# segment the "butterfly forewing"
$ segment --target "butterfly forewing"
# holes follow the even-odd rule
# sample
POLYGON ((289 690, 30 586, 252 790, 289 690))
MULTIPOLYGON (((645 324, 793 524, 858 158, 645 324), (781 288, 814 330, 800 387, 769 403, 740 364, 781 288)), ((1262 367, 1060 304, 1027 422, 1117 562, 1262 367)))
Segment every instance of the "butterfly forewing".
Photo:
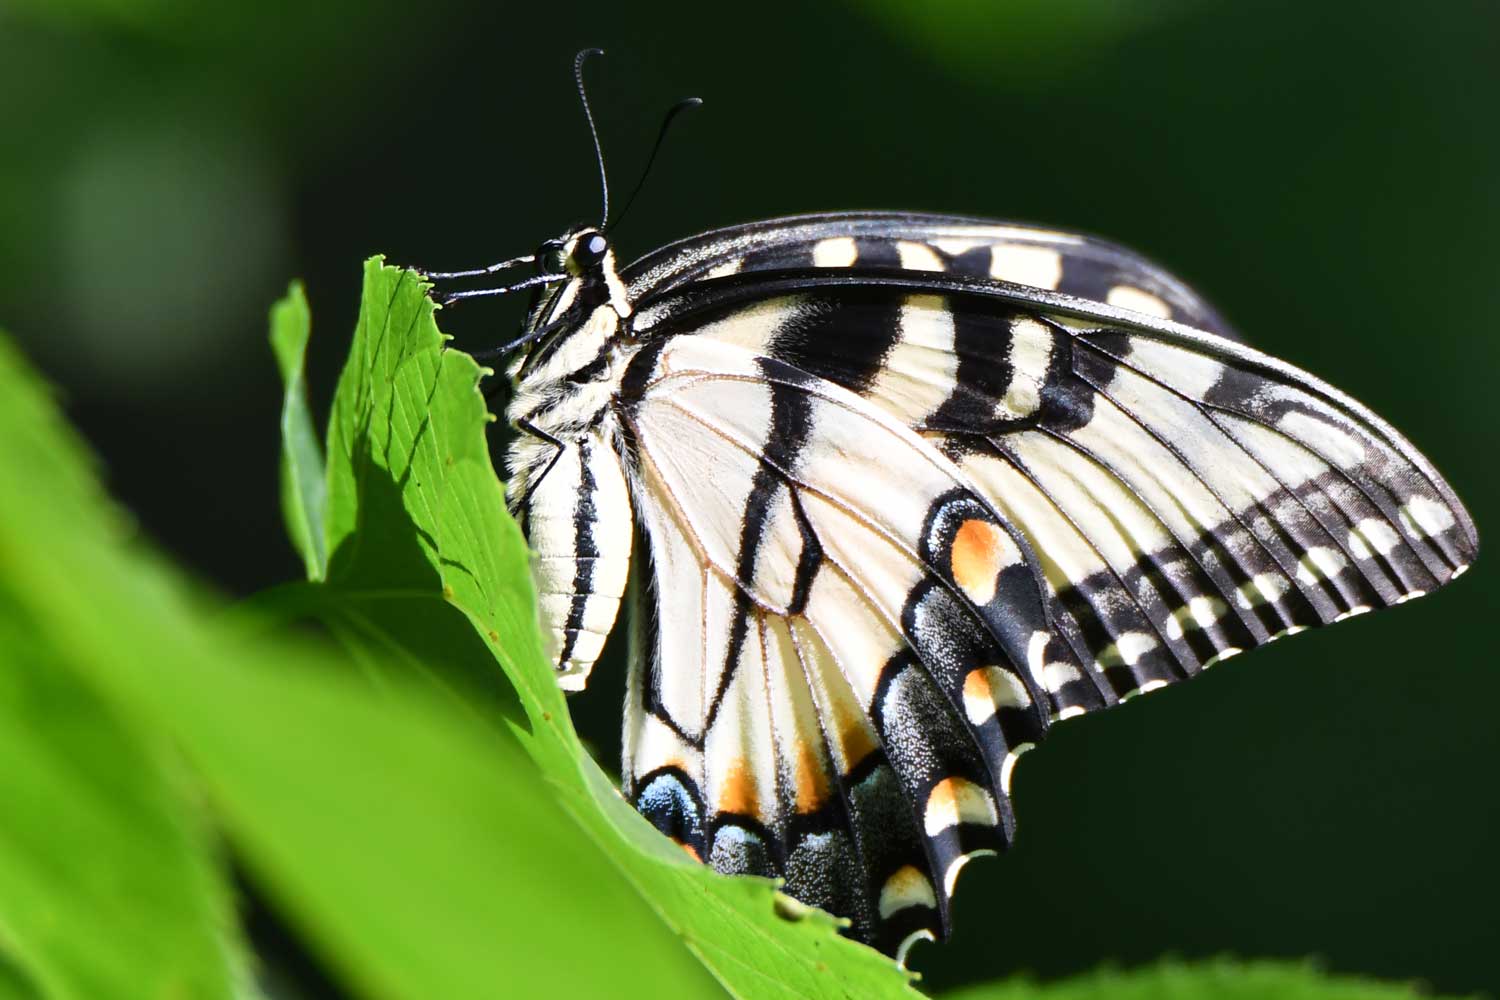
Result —
POLYGON ((623 274, 634 299, 640 301, 704 281, 754 273, 812 269, 826 273, 864 274, 884 270, 937 273, 983 281, 1009 282, 1139 311, 1226 336, 1234 335, 1216 311, 1182 282, 1135 252, 1093 237, 1035 227, 962 217, 880 212, 857 212, 784 218, 713 231, 664 247, 633 263, 623 274))

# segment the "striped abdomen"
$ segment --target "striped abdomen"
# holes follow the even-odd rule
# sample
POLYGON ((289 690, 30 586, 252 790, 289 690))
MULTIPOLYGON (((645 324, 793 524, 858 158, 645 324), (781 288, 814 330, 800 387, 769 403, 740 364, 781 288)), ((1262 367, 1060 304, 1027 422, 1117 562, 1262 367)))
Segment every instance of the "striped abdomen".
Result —
POLYGON ((536 554, 534 573, 539 595, 539 611, 562 688, 581 691, 616 618, 627 577, 632 541, 632 513, 623 471, 617 455, 597 428, 564 447, 551 468, 536 485, 526 502, 525 523, 529 541, 536 554))

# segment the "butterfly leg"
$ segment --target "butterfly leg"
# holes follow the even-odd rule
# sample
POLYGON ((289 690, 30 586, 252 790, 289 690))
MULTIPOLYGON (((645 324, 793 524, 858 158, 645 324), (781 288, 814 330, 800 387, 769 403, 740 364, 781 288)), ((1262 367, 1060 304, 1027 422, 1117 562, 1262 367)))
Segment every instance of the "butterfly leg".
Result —
POLYGON ((536 489, 556 465, 563 453, 565 446, 561 440, 531 423, 528 419, 523 417, 516 421, 517 428, 522 431, 538 438, 551 445, 554 449, 553 454, 539 474, 532 478, 528 484, 526 493, 517 504, 517 509, 524 509, 536 489))

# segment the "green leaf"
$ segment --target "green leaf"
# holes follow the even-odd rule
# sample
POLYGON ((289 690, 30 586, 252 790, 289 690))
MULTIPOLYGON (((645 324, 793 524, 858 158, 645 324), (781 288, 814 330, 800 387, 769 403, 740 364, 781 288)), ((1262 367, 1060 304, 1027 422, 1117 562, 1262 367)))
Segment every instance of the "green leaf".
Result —
POLYGON ((67 441, 41 446, 50 419, 34 386, 19 385, 9 343, 0 337, 0 407, 0 483, 28 483, 28 490, 0 489, 0 568, 0 804, 0 995, 91 998, 126 995, 161 997, 232 997, 241 974, 227 887, 200 819, 180 796, 180 783, 164 754, 123 725, 111 708, 80 682, 70 655, 48 638, 25 605, 50 602, 75 581, 49 573, 38 577, 27 572, 29 549, 50 548, 51 528, 29 508, 51 506, 59 455, 68 453, 67 441))
POLYGON ((1224 959, 1197 963, 1170 961, 1131 971, 1103 970, 1056 983, 1041 985, 1022 979, 982 985, 944 994, 943 1000, 1200 1000, 1265 1000, 1404 1000, 1431 995, 1404 984, 1388 984, 1360 978, 1331 976, 1307 962, 1244 962, 1224 959))
POLYGON ((711 996, 714 983, 658 926, 630 885, 560 807, 513 737, 415 692, 391 687, 381 694, 284 647, 274 668, 186 671, 171 699, 156 698, 150 706, 183 744, 206 782, 230 836, 282 911, 343 982, 369 997, 606 996, 622 978, 653 981, 676 996, 711 996))
POLYGON ((291 541, 304 561, 309 579, 321 580, 327 574, 327 554, 323 520, 326 497, 326 476, 323 457, 310 411, 304 371, 306 347, 310 336, 310 314, 301 283, 293 283, 286 296, 272 308, 270 341, 285 389, 280 423, 282 444, 280 478, 282 512, 291 541))
MULTIPOLYGON (((513 735, 404 683, 376 689, 328 657, 297 644, 250 639, 240 623, 216 614, 151 555, 134 549, 90 477, 82 452, 8 354, 0 358, 0 482, 28 481, 29 490, 0 490, 0 594, 13 601, 16 643, 6 650, 51 650, 75 670, 110 713, 182 750, 206 789, 217 819, 254 876, 332 969, 363 996, 379 997, 466 997, 616 994, 623 975, 686 996, 712 995, 715 983, 559 803, 513 735)), ((179 924, 207 936, 221 923, 208 914, 154 924, 153 897, 171 889, 161 864, 143 864, 134 878, 125 857, 100 855, 97 832, 80 825, 77 839, 43 836, 50 816, 68 822, 93 807, 82 795, 107 782, 38 767, 5 775, 17 811, 38 804, 31 785, 50 787, 62 802, 29 818, 37 834, 19 846, 0 836, 0 871, 12 871, 36 855, 35 892, 1 901, 0 954, 25 960, 0 962, 0 974, 51 974, 33 937, 84 953, 130 951, 142 963, 172 949, 193 951, 179 924), (96 925, 48 918, 72 906, 69 881, 97 861, 101 879, 132 890, 111 906, 98 905, 96 925)), ((180 993, 152 990, 156 978, 112 967, 95 969, 88 989, 45 992, 45 996, 212 996, 221 994, 188 982, 180 993)), ((141 754, 107 744, 108 730, 82 724, 104 760, 117 752, 120 784, 143 767, 141 754)), ((146 849, 174 846, 161 824, 134 814, 121 818, 127 834, 146 849)), ((0 738, 60 738, 61 712, 48 722, 0 738)), ((49 753, 78 755, 63 742, 25 752, 43 762, 49 753)), ((99 901, 94 893, 79 893, 78 910, 99 901)))
MULTIPOLYGON (((493 658, 490 663, 470 662, 466 674, 502 668, 519 698, 526 724, 512 727, 562 804, 609 860, 625 873, 664 931, 680 941, 734 995, 746 997, 912 996, 904 975, 889 958, 836 934, 836 922, 822 912, 788 905, 768 880, 724 878, 686 859, 624 802, 580 744, 542 648, 524 538, 506 511, 484 433, 491 418, 478 387, 481 369, 467 354, 445 348, 425 286, 414 273, 386 267, 377 259, 368 261, 358 330, 332 406, 328 450, 329 605, 440 597, 462 612, 493 658)), ((410 661, 421 661, 423 647, 367 613, 359 643, 368 654, 381 647, 402 649, 410 661)))

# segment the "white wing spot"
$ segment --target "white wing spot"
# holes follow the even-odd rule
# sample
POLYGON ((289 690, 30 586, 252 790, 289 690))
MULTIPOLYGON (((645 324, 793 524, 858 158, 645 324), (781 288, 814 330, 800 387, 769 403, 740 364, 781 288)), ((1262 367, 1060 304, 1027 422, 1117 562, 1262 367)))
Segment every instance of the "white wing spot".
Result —
POLYGON ((997 409, 1002 419, 1024 418, 1034 413, 1040 405, 1040 392, 1050 360, 1053 346, 1053 334, 1045 325, 1033 319, 1022 317, 1011 324, 1011 341, 1008 354, 1012 372, 1009 385, 997 409))
MULTIPOLYGON (((804 298, 792 296, 769 299, 736 311, 721 319, 703 326, 691 339, 698 345, 712 340, 735 345, 753 353, 767 353, 770 340, 778 328, 793 320, 806 305, 804 298)), ((675 358, 668 357, 663 370, 671 371, 670 365, 675 358)), ((689 366, 700 363, 695 360, 688 362, 689 366)))
POLYGON ((1347 611, 1336 615, 1332 621, 1339 622, 1370 612, 1372 607, 1364 605, 1358 605, 1351 608, 1347 611))
POLYGON ((1050 634, 1042 630, 1035 630, 1029 640, 1027 648, 1027 665, 1032 674, 1033 678, 1040 680, 1043 668, 1046 648, 1050 641, 1050 634))
POLYGON ((1228 659, 1235 657, 1244 651, 1241 647, 1225 647, 1202 663, 1202 668, 1206 669, 1228 659))
POLYGON ((1184 624, 1190 619, 1197 627, 1205 629, 1210 627, 1227 611, 1227 605, 1219 598, 1208 596, 1200 596, 1190 599, 1189 603, 1173 612, 1165 625, 1169 638, 1178 639, 1184 635, 1184 624))
MULTIPOLYGON (((1224 375, 1225 365, 1210 357, 1167 345, 1139 336, 1131 336, 1126 339, 1127 352, 1124 357, 1132 367, 1190 397, 1199 400, 1205 399, 1224 375)), ((1126 369, 1118 370, 1113 380, 1128 384, 1133 374, 1126 369)))
POLYGON ((1106 304, 1162 318, 1170 318, 1171 310, 1165 301, 1155 295, 1134 286, 1121 284, 1113 287, 1107 293, 1106 304))
POLYGON ((960 872, 971 859, 984 856, 995 856, 995 851, 987 849, 981 849, 957 856, 950 864, 944 876, 944 884, 945 894, 952 897, 960 872))
POLYGON ((1011 783, 1015 766, 1022 755, 1034 747, 1034 743, 1019 743, 1014 749, 1007 753, 1000 770, 1000 782, 1002 793, 1009 796, 1011 783))
POLYGON ((929 271, 941 272, 945 269, 942 260, 930 247, 923 244, 907 241, 897 241, 896 247, 901 267, 906 270, 929 271))
POLYGON ((1454 526, 1455 519, 1451 511, 1445 506, 1425 497, 1417 496, 1400 509, 1400 516, 1405 526, 1415 535, 1424 536, 1434 536, 1454 526))
POLYGON ((1121 702, 1130 700, 1137 696, 1169 686, 1166 680, 1154 679, 1144 683, 1134 691, 1128 692, 1121 697, 1121 702))
POLYGON ((983 239, 968 237, 938 237, 930 241, 933 246, 947 254, 957 256, 984 245, 987 241, 983 239))
POLYGON ((990 276, 996 279, 1052 290, 1058 288, 1062 273, 1062 259, 1059 252, 1050 248, 1022 245, 998 245, 991 248, 990 276))
POLYGON ((1102 670, 1108 667, 1123 665, 1134 666, 1143 655, 1158 647, 1159 643, 1154 637, 1147 633, 1136 631, 1128 631, 1120 635, 1116 642, 1105 648, 1096 662, 1096 668, 1102 670))
POLYGON ((1276 601, 1289 590, 1290 584, 1284 577, 1274 574, 1263 573, 1255 575, 1252 579, 1239 587, 1236 593, 1236 602, 1243 608, 1250 609, 1262 604, 1276 601))
POLYGON ((929 929, 922 929, 913 932, 905 937, 898 946, 895 957, 896 964, 904 969, 908 953, 914 944, 922 940, 935 941, 935 937, 929 929))
POLYGON ((1396 531, 1386 522, 1371 518, 1367 518, 1360 521, 1348 535, 1348 546, 1357 559, 1366 560, 1373 558, 1374 554, 1387 555, 1399 545, 1400 538, 1396 531))
POLYGON ((936 909, 937 902, 933 886, 926 876, 914 866, 907 865, 900 868, 890 876, 882 887, 878 903, 879 913, 882 919, 888 919, 895 913, 913 906, 923 906, 936 909))
POLYGON ((714 266, 706 272, 705 277, 710 279, 729 276, 739 272, 743 264, 742 258, 736 258, 714 266))
POLYGON ((835 237, 822 240, 813 246, 813 264, 818 267, 848 267, 853 265, 857 258, 857 249, 853 237, 835 237))
POLYGON ((1298 579, 1308 586, 1316 585, 1320 580, 1333 578, 1347 566, 1347 558, 1341 553, 1328 547, 1316 546, 1309 549, 1299 561, 1296 569, 1298 579))
POLYGON ((1080 679, 1082 675, 1077 668, 1071 664, 1058 662, 1046 664, 1041 670, 1039 679, 1043 687, 1049 692, 1055 694, 1067 683, 1080 679))

